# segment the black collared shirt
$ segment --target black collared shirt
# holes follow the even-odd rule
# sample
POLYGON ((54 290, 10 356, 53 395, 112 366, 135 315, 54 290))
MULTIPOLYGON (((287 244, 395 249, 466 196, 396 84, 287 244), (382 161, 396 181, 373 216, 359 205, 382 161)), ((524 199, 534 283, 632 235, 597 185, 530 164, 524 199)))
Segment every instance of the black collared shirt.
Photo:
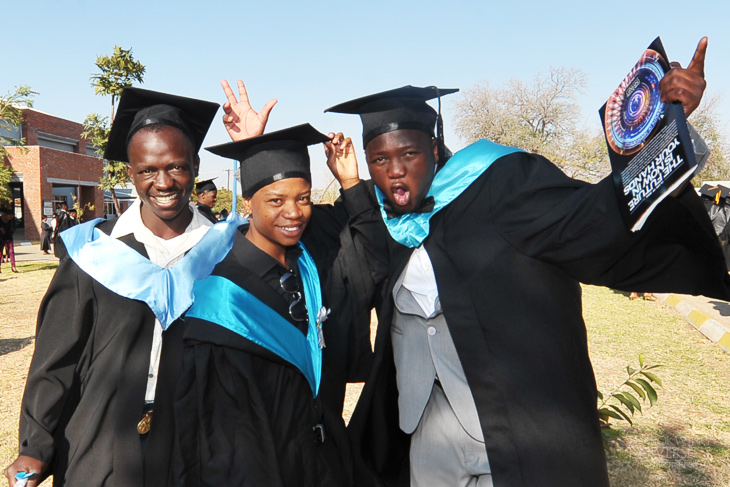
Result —
MULTIPOLYGON (((270 286, 289 304, 295 301, 299 296, 284 291, 280 284, 280 279, 288 272, 293 272, 297 277, 302 301, 304 301, 303 285, 296 261, 302 253, 302 249, 298 246, 289 247, 286 251, 285 256, 288 268, 281 265, 276 259, 257 247, 248 238, 243 238, 237 252, 236 257, 242 265, 260 277, 270 286)), ((295 321, 288 317, 286 317, 306 335, 308 330, 308 323, 304 321, 295 321)))

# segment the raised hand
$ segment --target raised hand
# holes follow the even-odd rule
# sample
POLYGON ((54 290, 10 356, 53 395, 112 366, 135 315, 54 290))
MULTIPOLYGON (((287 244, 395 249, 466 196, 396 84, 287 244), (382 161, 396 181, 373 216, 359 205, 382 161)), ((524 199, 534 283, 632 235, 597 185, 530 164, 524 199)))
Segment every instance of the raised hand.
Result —
POLYGON ((223 106, 224 113, 223 118, 223 122, 229 135, 233 141, 243 140, 263 134, 270 113, 277 101, 276 99, 269 100, 258 113, 251 107, 245 86, 242 80, 238 80, 238 86, 240 102, 236 97, 227 80, 222 80, 221 84, 226 95, 227 100, 223 106))
POLYGON ((685 115, 688 116, 699 106, 706 86, 706 82, 704 78, 704 68, 706 52, 708 44, 708 37, 703 37, 699 42, 690 64, 687 68, 682 68, 680 63, 676 62, 671 63, 672 68, 660 82, 660 91, 662 101, 669 102, 683 102, 685 115))
POLYGON ((342 133, 335 134, 329 132, 330 141, 324 144, 327 161, 327 165, 344 190, 351 188, 360 182, 357 161, 353 144, 351 138, 345 138, 342 133))

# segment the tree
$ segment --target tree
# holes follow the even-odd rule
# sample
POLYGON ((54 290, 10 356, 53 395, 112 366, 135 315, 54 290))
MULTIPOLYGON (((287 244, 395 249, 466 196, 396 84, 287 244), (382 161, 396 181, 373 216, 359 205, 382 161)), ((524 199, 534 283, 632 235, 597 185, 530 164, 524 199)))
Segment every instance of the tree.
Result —
POLYGON ((0 206, 11 199, 11 193, 9 188, 9 184, 14 172, 9 166, 6 166, 3 161, 0 165, 0 206))
POLYGON ((313 189, 311 199, 314 204, 333 204, 340 196, 340 192, 341 186, 334 176, 330 175, 327 180, 327 183, 324 189, 313 189))
MULTIPOLYGON (((95 89, 95 93, 104 96, 111 96, 111 115, 108 119, 95 113, 89 114, 84 123, 85 130, 82 135, 93 143, 97 150, 97 154, 101 157, 106 147, 110 125, 114 120, 115 103, 125 87, 131 86, 134 81, 142 84, 145 71, 145 66, 133 58, 131 49, 126 50, 115 44, 113 55, 98 56, 95 64, 101 73, 91 75, 92 85, 95 89)), ((127 173, 125 163, 118 161, 108 161, 99 185, 102 189, 110 191, 117 214, 121 213, 117 197, 114 188, 117 185, 124 187, 130 180, 127 173)))
POLYGON ((548 74, 538 73, 529 85, 518 79, 511 79, 504 88, 491 88, 487 81, 464 91, 463 97, 456 105, 456 130, 459 136, 469 143, 485 138, 501 144, 513 146, 543 155, 554 162, 570 176, 594 181, 610 171, 603 135, 599 131, 587 132, 581 126, 581 112, 576 100, 585 86, 585 74, 578 70, 565 68, 551 68, 548 74))
MULTIPOLYGON (((107 117, 102 117, 95 113, 90 113, 84 121, 84 130, 81 136, 85 138, 96 148, 97 156, 102 157, 106 149, 110 127, 107 117)), ((118 161, 107 161, 103 168, 104 174, 99 183, 99 186, 102 190, 111 192, 117 214, 121 214, 114 188, 117 186, 126 187, 127 182, 130 180, 126 169, 126 163, 118 161)))
MULTIPOLYGON (((218 188, 217 193, 217 202, 212 211, 215 213, 219 212, 224 209, 226 209, 230 212, 232 209, 232 198, 233 192, 225 188, 218 188)), ((240 212, 242 208, 242 199, 239 194, 237 197, 237 208, 240 212)))
POLYGON ((19 146, 22 150, 28 150, 24 148, 25 141, 24 138, 14 138, 9 135, 21 124, 23 115, 23 109, 32 107, 33 103, 33 97, 36 93, 31 91, 30 86, 20 86, 0 99, 0 202, 7 201, 12 197, 9 188, 9 183, 14 172, 10 167, 5 164, 5 160, 10 156, 5 147, 7 145, 19 146))
POLYGON ((725 135, 720 129, 720 123, 717 112, 721 99, 719 95, 712 94, 704 96, 701 104, 689 118, 690 122, 706 142, 710 151, 710 155, 703 169, 697 177, 696 187, 703 181, 725 181, 730 180, 730 168, 728 164, 730 160, 730 146, 725 135))
POLYGON ((95 93, 104 96, 111 95, 111 116, 110 118, 113 122, 114 116, 115 100, 120 96, 124 88, 132 85, 133 80, 141 84, 146 70, 145 66, 138 61, 134 60, 131 49, 127 50, 123 49, 119 46, 115 45, 113 54, 111 55, 97 57, 96 65, 101 72, 91 76, 92 85, 95 89, 95 93))

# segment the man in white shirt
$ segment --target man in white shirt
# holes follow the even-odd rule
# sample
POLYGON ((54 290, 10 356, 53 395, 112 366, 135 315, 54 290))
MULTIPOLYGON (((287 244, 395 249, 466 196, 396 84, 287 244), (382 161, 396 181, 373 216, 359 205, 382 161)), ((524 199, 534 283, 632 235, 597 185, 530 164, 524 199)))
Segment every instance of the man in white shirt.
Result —
POLYGON ((212 270, 211 251, 188 253, 194 246, 216 248, 204 237, 212 225, 189 202, 199 164, 198 152, 217 110, 218 104, 128 87, 121 98, 118 113, 111 130, 105 159, 125 161, 140 199, 117 220, 88 222, 61 235, 66 251, 39 311, 36 347, 23 400, 20 425, 20 455, 4 472, 12 487, 18 474, 36 472, 27 484, 32 487, 51 474, 55 483, 70 485, 165 485, 174 430, 170 409, 182 349, 181 332, 177 318, 184 310, 185 280, 206 258, 212 270))

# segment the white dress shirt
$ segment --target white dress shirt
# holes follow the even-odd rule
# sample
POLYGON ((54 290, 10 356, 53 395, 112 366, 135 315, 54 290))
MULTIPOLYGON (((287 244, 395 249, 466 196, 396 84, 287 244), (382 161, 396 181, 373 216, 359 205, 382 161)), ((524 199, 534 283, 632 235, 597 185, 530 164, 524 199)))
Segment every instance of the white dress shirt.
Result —
MULTIPOLYGON (((110 237, 119 238, 132 233, 136 240, 143 244, 151 262, 163 268, 169 268, 183 258, 186 252, 198 243, 213 224, 198 211, 191 202, 189 208, 193 215, 191 222, 182 234, 171 239, 165 240, 154 235, 151 230, 144 225, 141 215, 141 200, 137 200, 118 219, 111 233, 110 237)), ((162 342, 162 327, 159 320, 155 319, 155 323, 145 399, 146 404, 154 401, 162 342)))

